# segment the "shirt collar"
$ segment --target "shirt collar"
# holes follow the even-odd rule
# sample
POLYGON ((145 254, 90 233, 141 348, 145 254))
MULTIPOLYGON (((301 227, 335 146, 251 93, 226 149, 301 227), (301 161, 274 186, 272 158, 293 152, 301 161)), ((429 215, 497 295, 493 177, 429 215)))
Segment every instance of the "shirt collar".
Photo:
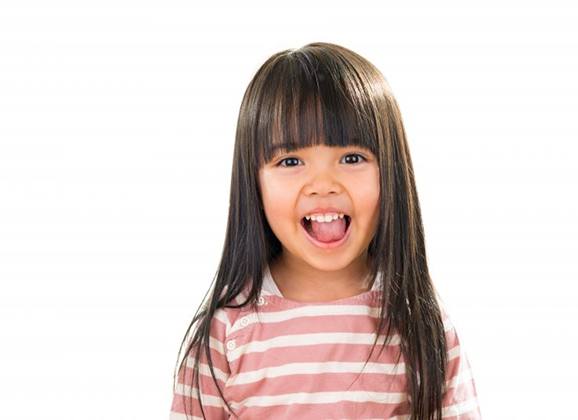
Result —
MULTIPOLYGON (((273 295, 283 297, 283 296, 274 280, 270 271, 269 265, 267 264, 264 271, 263 281, 262 288, 262 295, 273 295)), ((381 290, 382 275, 381 271, 373 283, 371 291, 376 291, 381 290)))

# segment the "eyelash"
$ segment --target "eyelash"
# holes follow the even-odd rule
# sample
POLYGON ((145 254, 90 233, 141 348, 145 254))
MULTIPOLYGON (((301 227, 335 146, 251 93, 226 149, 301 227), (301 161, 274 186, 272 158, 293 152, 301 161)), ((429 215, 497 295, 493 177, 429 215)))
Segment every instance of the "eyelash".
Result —
MULTIPOLYGON (((297 159, 299 158, 291 157, 287 157, 282 159, 274 166, 281 167, 293 167, 298 165, 290 166, 283 166, 282 163, 287 160, 292 159, 297 159)), ((344 156, 359 156, 363 161, 367 161, 367 159, 362 155, 358 153, 350 153, 344 156)), ((351 165, 356 165, 362 162, 358 162, 354 164, 351 165)))

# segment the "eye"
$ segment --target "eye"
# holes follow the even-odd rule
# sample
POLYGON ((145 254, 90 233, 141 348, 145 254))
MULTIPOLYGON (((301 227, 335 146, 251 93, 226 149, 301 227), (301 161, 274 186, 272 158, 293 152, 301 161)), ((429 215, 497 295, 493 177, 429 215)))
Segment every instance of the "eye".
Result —
MULTIPOLYGON (((298 161, 299 159, 292 157, 287 157, 289 158, 285 158, 279 161, 276 165, 277 166, 287 167, 287 165, 282 165, 283 162, 288 161, 298 161)), ((289 165, 289 167, 295 166, 293 165, 289 165)))
MULTIPOLYGON (((350 158, 345 160, 348 161, 346 162, 355 164, 360 163, 359 158, 363 161, 367 161, 367 160, 363 155, 356 153, 350 153, 346 155, 343 157, 347 158, 351 156, 356 157, 352 163, 350 158)), ((298 166, 296 165, 283 165, 283 162, 287 161, 288 162, 294 162, 299 161, 299 159, 294 157, 288 157, 279 161, 275 166, 288 167, 298 166)))
MULTIPOLYGON (((364 160, 365 161, 367 161, 367 159, 363 156, 361 154, 355 153, 350 153, 345 156, 345 158, 352 156, 356 156, 364 160)), ((352 162, 355 163, 359 163, 357 162, 352 162)))

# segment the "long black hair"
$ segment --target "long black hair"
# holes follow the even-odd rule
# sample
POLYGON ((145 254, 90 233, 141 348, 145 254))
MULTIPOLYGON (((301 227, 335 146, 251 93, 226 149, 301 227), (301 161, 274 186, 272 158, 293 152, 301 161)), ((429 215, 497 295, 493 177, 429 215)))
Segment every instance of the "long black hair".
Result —
MULTIPOLYGON (((178 369, 182 371, 188 356, 204 351, 214 381, 221 397, 233 413, 216 380, 209 350, 210 325, 214 314, 220 308, 239 308, 248 305, 258 312, 257 300, 260 295, 265 267, 282 252, 281 244, 272 231, 264 214, 258 180, 258 172, 261 166, 273 158, 274 145, 282 145, 287 152, 314 145, 343 146, 354 145, 367 148, 377 157, 380 173, 380 207, 378 228, 367 249, 371 279, 379 273, 383 276, 378 323, 372 352, 380 335, 386 330, 382 351, 394 331, 400 336, 400 352, 404 357, 412 420, 441 420, 443 395, 445 391, 447 348, 441 309, 427 266, 424 233, 411 159, 399 107, 385 78, 375 66, 355 52, 333 43, 314 42, 297 49, 287 49, 274 54, 261 65, 246 89, 240 108, 237 124, 231 180, 229 213, 222 257, 207 301, 206 296, 186 331, 179 354, 184 347, 190 332, 194 331, 178 369), (233 300, 250 284, 248 299, 235 305, 233 300)), ((196 357, 193 373, 196 377, 197 397, 200 402, 198 367, 200 358, 196 357)))

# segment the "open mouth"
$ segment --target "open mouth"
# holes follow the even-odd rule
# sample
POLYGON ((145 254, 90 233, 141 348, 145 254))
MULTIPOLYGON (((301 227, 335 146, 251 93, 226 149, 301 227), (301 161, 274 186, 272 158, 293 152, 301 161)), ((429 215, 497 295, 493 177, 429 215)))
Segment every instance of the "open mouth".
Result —
POLYGON ((322 241, 317 238, 316 237, 313 231, 312 224, 311 220, 307 220, 304 216, 300 222, 304 229, 309 240, 315 245, 319 247, 326 248, 331 248, 339 246, 346 240, 350 233, 351 217, 348 215, 344 214, 345 229, 342 237, 338 239, 331 241, 322 241))

